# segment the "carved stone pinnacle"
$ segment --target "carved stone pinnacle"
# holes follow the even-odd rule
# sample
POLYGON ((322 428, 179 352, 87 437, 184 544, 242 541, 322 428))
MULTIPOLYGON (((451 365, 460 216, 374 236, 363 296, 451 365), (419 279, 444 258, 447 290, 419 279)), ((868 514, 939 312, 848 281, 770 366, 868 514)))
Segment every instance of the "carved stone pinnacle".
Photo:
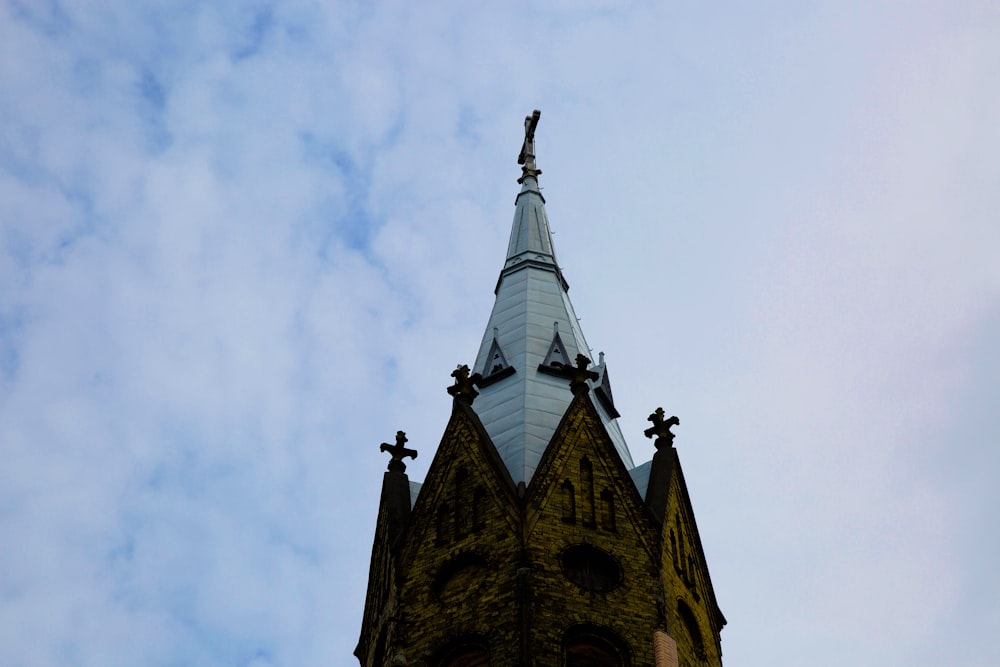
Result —
POLYGON ((590 387, 586 380, 591 380, 595 381, 600 377, 598 373, 587 368, 591 362, 589 358, 582 354, 578 354, 575 359, 576 361, 576 367, 571 367, 570 376, 571 380, 570 387, 573 395, 584 394, 590 392, 590 387))
POLYGON ((482 379, 481 374, 477 373, 470 375, 470 368, 466 365, 460 365, 450 374, 456 380, 453 385, 447 388, 448 393, 453 396, 455 401, 471 405, 479 393, 475 388, 482 379))
POLYGON ((658 407, 647 419, 654 425, 644 431, 644 435, 648 438, 657 437, 653 444, 659 449, 664 446, 671 446, 675 435, 669 430, 673 426, 679 425, 679 419, 675 415, 665 420, 665 413, 662 407, 658 407))
POLYGON ((404 431, 397 431, 395 444, 381 443, 379 451, 391 453, 391 458, 388 464, 388 471, 405 472, 406 467, 403 458, 408 457, 415 459, 417 456, 417 450, 404 447, 407 439, 404 431))

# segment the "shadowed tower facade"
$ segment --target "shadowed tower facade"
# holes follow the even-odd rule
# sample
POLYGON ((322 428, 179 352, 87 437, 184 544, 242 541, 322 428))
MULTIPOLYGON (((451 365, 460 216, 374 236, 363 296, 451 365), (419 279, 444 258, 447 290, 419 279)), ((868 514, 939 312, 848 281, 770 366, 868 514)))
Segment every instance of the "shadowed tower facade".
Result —
POLYGON ((569 286, 557 262, 538 178, 533 137, 541 114, 537 111, 525 119, 525 137, 518 160, 522 167, 510 240, 495 292, 495 303, 473 366, 461 366, 452 373, 452 414, 423 483, 412 482, 405 472, 405 458, 417 456, 401 431, 381 448, 391 456, 383 481, 360 638, 355 654, 363 667, 406 665, 426 667, 696 667, 721 665, 720 633, 725 621, 716 601, 671 429, 680 422, 657 408, 644 435, 655 440, 653 460, 635 466, 620 428, 604 354, 595 365, 568 295, 569 286))

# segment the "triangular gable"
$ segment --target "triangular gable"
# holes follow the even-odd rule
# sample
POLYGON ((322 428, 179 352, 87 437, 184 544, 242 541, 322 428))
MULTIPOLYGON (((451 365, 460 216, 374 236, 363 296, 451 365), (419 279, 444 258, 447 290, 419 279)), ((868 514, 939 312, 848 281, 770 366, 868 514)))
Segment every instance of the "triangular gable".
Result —
POLYGON ((560 369, 563 367, 571 365, 567 350, 556 327, 553 339, 550 345, 547 353, 542 363, 542 367, 560 369))
POLYGON ((482 528, 478 502, 494 502, 510 531, 518 532, 517 489, 477 416, 468 406, 456 401, 450 418, 413 508, 410 520, 410 529, 405 538, 400 568, 405 572, 421 549, 428 545, 457 541, 482 528))
POLYGON ((603 362, 603 353, 601 354, 602 362, 600 365, 601 378, 599 383, 594 389, 594 393, 604 409, 612 418, 617 418, 621 416, 615 407, 607 366, 603 362))
POLYGON ((497 332, 495 328, 494 333, 494 337, 486 357, 483 367, 480 372, 482 379, 477 383, 480 388, 486 387, 515 373, 515 368, 508 361, 501 347, 497 338, 497 332))
POLYGON ((495 336, 486 359, 486 364, 483 370, 482 374, 484 378, 500 372, 509 367, 509 364, 495 336))
POLYGON ((587 394, 576 396, 570 404, 544 453, 526 494, 525 534, 530 534, 542 512, 551 512, 557 507, 565 523, 576 523, 609 534, 617 533, 626 523, 635 527, 646 550, 652 555, 657 551, 653 543, 654 531, 643 502, 613 442, 604 428, 596 408, 587 394))

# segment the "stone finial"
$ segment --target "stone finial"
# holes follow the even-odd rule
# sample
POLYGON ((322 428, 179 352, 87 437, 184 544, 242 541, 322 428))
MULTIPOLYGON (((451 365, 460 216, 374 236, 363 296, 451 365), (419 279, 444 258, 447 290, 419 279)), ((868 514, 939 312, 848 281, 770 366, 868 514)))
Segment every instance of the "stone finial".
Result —
POLYGON ((675 415, 665 420, 665 413, 662 407, 658 407, 647 419, 654 425, 644 431, 644 435, 648 438, 656 437, 654 444, 658 449, 664 446, 671 446, 675 435, 669 430, 673 426, 679 425, 679 419, 675 415))
POLYGON ((570 375, 571 380, 570 387, 573 395, 586 394, 591 389, 586 380, 591 380, 595 381, 600 377, 598 373, 587 368, 591 362, 589 358, 582 354, 578 354, 575 359, 576 361, 576 366, 570 369, 570 375))
POLYGON ((453 396, 455 401, 471 405, 479 393, 474 387, 480 383, 482 379, 481 374, 477 373, 470 375, 470 368, 466 365, 460 365, 450 374, 456 380, 453 385, 447 388, 448 393, 453 396))
POLYGON ((525 138, 518 159, 518 164, 522 164, 522 176, 518 179, 518 183, 523 183, 526 178, 531 177, 536 177, 542 173, 536 166, 535 161, 535 149, 534 140, 535 132, 540 116, 540 110, 534 110, 532 115, 526 117, 524 122, 525 130, 525 138))
POLYGON ((395 444, 381 443, 380 451, 384 452, 388 452, 392 455, 387 467, 389 471, 405 472, 406 467, 403 458, 408 457, 415 459, 418 451, 404 447, 407 439, 405 431, 397 431, 395 444))

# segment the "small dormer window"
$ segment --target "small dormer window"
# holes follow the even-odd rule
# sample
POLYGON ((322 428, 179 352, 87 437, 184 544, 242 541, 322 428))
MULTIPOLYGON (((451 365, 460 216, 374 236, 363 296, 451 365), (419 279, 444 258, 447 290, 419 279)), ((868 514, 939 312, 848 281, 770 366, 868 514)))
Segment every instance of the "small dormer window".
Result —
POLYGON ((514 369, 507 360, 498 340, 498 331, 495 327, 494 332, 494 337, 483 365, 481 373, 483 378, 479 385, 481 387, 485 387, 506 377, 514 373, 514 369))
POLYGON ((570 361, 566 352, 566 348, 557 330, 555 331, 554 337, 542 365, 554 368, 560 368, 570 365, 570 361))

